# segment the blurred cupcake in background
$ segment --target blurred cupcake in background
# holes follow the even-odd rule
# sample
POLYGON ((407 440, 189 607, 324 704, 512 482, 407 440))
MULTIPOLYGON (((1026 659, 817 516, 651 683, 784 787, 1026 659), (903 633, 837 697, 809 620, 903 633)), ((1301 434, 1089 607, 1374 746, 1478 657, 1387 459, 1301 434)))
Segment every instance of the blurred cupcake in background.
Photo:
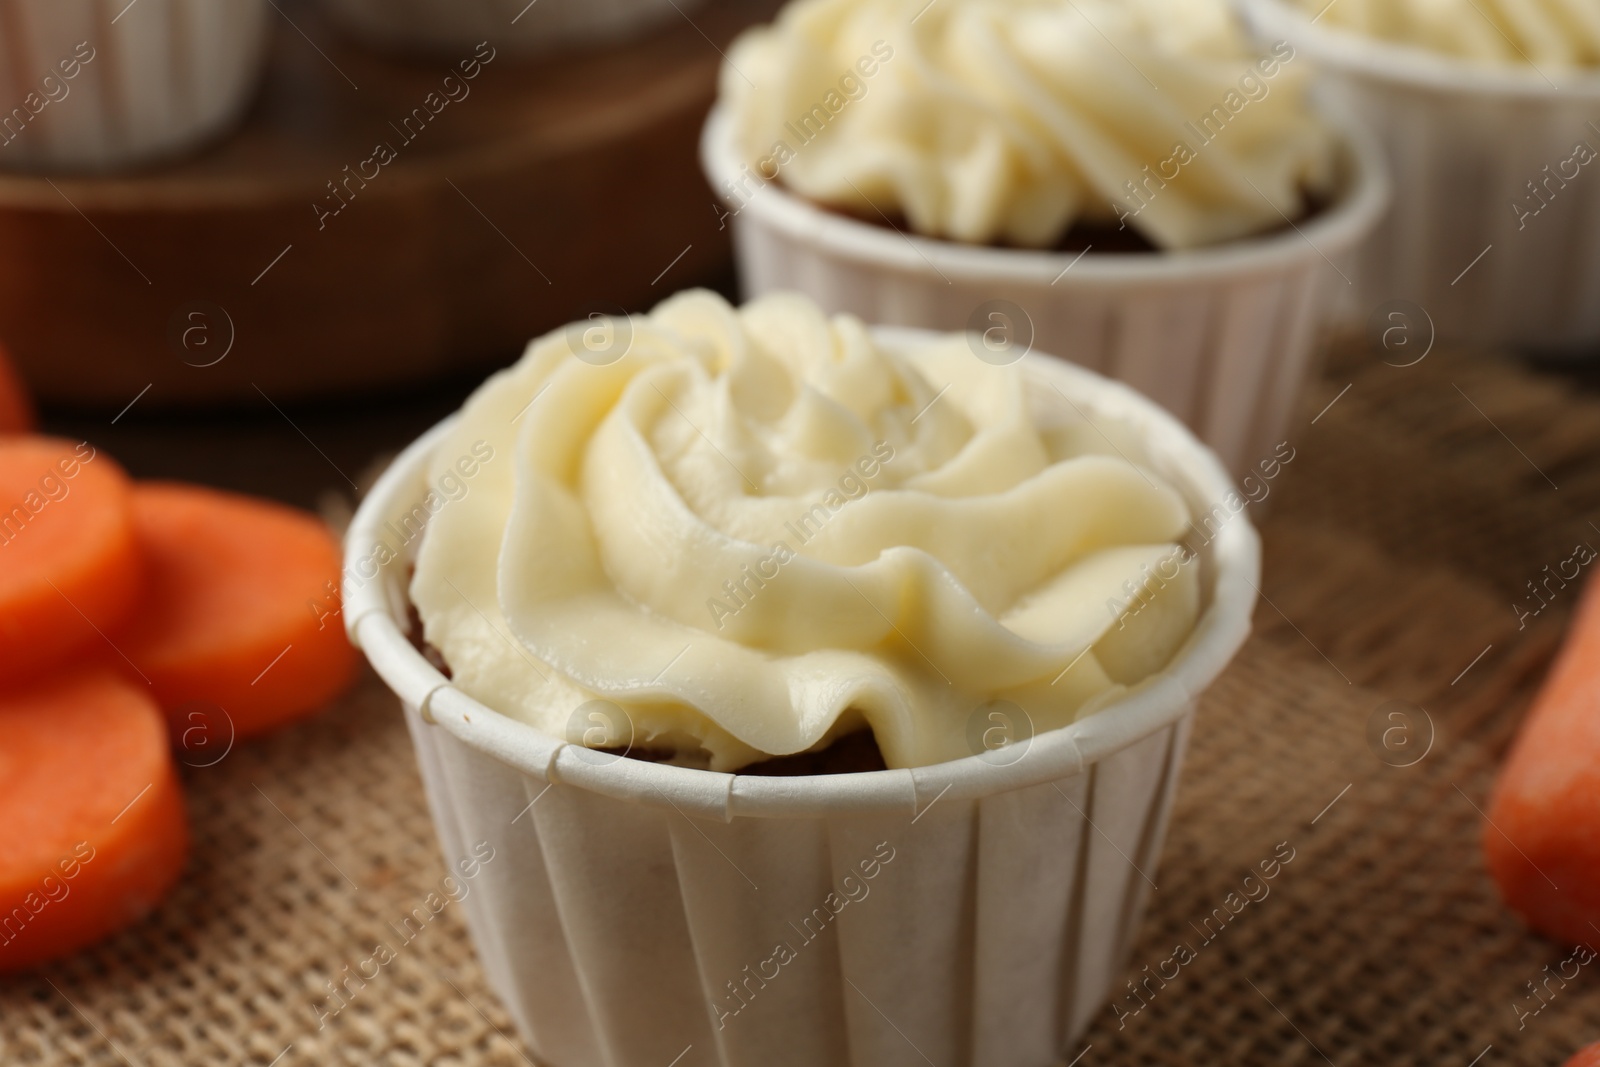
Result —
POLYGON ((1600 64, 1600 6, 1589 0, 1513 0, 1483 5, 1473 0, 1355 0, 1329 4, 1324 0, 1301 0, 1305 11, 1324 26, 1474 62, 1561 70, 1600 64))
POLYGON ((229 127, 247 108, 261 75, 268 38, 268 5, 263 0, 6 0, 0 4, 0 87, 0 167, 23 170, 107 170, 156 160, 189 150, 229 127))
POLYGON ((1237 473, 1278 442, 1306 373, 1332 285, 1344 287, 1335 265, 1374 225, 1386 195, 1379 154, 1349 130, 1318 115, 1306 101, 1307 66, 1287 43, 1257 54, 1225 0, 796 0, 769 26, 750 31, 729 51, 719 101, 702 140, 702 159, 732 223, 747 295, 789 287, 873 322, 969 330, 980 358, 1002 363, 1035 346, 1129 382, 1187 421, 1237 473))
POLYGON ((330 11, 352 34, 377 47, 409 52, 446 52, 471 49, 483 41, 513 53, 529 54, 564 45, 596 44, 626 39, 700 5, 698 0, 472 0, 323 0, 330 11))
POLYGON ((1553 354, 1592 351, 1600 335, 1600 184, 1589 174, 1600 150, 1600 2, 1593 0, 1336 0, 1240 0, 1261 39, 1286 39, 1320 69, 1325 92, 1371 125, 1387 151, 1394 175, 1393 208, 1359 264, 1357 285, 1363 307, 1378 310, 1399 299, 1420 305, 1439 334, 1482 342, 1519 345, 1553 354))

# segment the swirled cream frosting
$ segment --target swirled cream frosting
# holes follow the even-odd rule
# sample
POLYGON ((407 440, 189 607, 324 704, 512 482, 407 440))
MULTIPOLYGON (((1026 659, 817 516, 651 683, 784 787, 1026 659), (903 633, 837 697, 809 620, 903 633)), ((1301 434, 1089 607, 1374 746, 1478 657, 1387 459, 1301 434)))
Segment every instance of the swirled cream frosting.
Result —
MULTIPOLYGON (((1077 222, 1132 227, 1163 250, 1206 246, 1280 227, 1308 212, 1308 192, 1325 195, 1333 185, 1333 137, 1305 103, 1306 65, 1286 43, 1258 57, 1224 0, 866 0, 794 0, 772 25, 750 30, 736 42, 721 73, 721 101, 730 113, 736 148, 753 175, 778 182, 811 201, 878 222, 902 218, 920 234, 968 243, 1050 248, 1077 222)), ((742 184, 722 195, 734 203, 749 192, 742 184)))
POLYGON ((458 687, 484 704, 580 745, 672 751, 678 762, 729 771, 761 759, 815 750, 867 726, 891 768, 973 756, 999 701, 1035 732, 1066 725, 1163 669, 1193 629, 1200 599, 1198 579, 1177 545, 1191 518, 1179 494, 1127 457, 1140 454, 1130 432, 1087 422, 1082 407, 1022 364, 1000 367, 979 360, 961 334, 901 350, 879 342, 853 317, 830 318, 800 296, 769 296, 737 310, 712 293, 686 292, 646 315, 548 334, 471 398, 433 459, 435 484, 452 477, 461 456, 487 456, 468 492, 436 509, 421 544, 411 591, 428 640, 446 659, 458 687))
POLYGON ((1555 67, 1593 66, 1600 63, 1600 0, 1339 0, 1329 6, 1328 0, 1301 0, 1301 4, 1326 25, 1351 30, 1365 35, 1465 59, 1498 64, 1526 64, 1555 67))

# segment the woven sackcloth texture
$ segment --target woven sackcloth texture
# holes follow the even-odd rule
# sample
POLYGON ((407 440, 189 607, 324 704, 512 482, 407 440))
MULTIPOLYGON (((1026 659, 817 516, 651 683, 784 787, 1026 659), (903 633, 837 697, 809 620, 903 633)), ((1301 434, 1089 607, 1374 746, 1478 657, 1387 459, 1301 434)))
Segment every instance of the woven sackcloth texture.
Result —
MULTIPOLYGON (((1256 635, 1203 703, 1158 884, 1128 977, 1139 986, 1107 1007, 1086 1037, 1080 1064, 1319 1064, 1446 1065, 1555 1064, 1600 1034, 1600 968, 1589 967, 1544 1003, 1528 991, 1568 951, 1531 934, 1499 904, 1480 855, 1481 809, 1496 766, 1558 643, 1575 589, 1518 628, 1526 584, 1585 540, 1599 546, 1600 392, 1580 377, 1442 348, 1404 368, 1354 342, 1336 346, 1288 436, 1293 455, 1252 510, 1268 546, 1256 635), (1223 904, 1249 871, 1274 856, 1292 855, 1262 897, 1233 914, 1223 904), (1373 716, 1406 726, 1409 750, 1368 741, 1373 716), (1182 943, 1192 955, 1171 981, 1150 980, 1182 943)), ((324 717, 261 743, 239 746, 213 768, 185 770, 196 845, 187 878, 152 918, 99 948, 35 974, 0 981, 0 1064, 25 1065, 515 1064, 532 1062, 486 984, 455 906, 447 907, 335 1017, 317 1025, 328 981, 368 956, 444 877, 406 730, 393 698, 372 676, 324 717)))

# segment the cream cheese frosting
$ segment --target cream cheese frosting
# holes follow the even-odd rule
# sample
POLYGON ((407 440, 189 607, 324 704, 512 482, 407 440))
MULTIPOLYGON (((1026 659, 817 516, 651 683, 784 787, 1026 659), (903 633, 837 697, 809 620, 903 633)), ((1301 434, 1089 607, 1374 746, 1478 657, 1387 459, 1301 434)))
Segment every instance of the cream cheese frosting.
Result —
POLYGON ((738 151, 753 173, 777 181, 809 200, 877 222, 902 218, 920 234, 970 243, 1050 248, 1077 222, 1131 226, 1160 248, 1179 251, 1274 229, 1306 214, 1308 190, 1321 195, 1332 188, 1334 143, 1305 100, 1308 71, 1285 42, 1258 57, 1225 0, 881 0, 793 0, 773 24, 747 31, 728 53, 720 89, 738 151))
POLYGON ((1600 62, 1600 0, 1334 0, 1300 0, 1320 23, 1460 58, 1490 63, 1561 67, 1592 66, 1600 62))
POLYGON ((1025 363, 1001 367, 979 360, 959 333, 903 351, 880 343, 853 317, 828 318, 808 299, 779 294, 736 309, 709 292, 672 297, 649 315, 596 323, 612 344, 596 359, 569 328, 534 342, 519 363, 491 379, 468 402, 432 461, 434 482, 453 472, 458 455, 489 455, 467 494, 437 510, 422 540, 411 590, 427 639, 446 659, 457 687, 486 705, 577 744, 676 751, 676 762, 728 771, 767 757, 810 751, 867 725, 890 767, 920 766, 976 754, 973 727, 1001 702, 1024 713, 1034 732, 1066 725, 1162 670, 1191 633, 1200 608, 1200 581, 1178 545, 1191 519, 1182 497, 1142 464, 1131 430, 1119 446, 1025 363), (612 713, 583 714, 597 700, 612 713))

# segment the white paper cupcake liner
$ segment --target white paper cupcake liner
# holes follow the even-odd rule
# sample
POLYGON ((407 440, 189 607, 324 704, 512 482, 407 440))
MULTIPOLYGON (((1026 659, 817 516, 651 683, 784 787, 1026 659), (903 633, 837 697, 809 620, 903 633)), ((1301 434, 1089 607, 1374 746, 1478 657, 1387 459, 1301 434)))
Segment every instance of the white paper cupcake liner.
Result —
MULTIPOLYGON (((502 716, 456 690, 406 639, 408 561, 398 556, 369 580, 358 563, 346 571, 345 614, 348 631, 404 704, 443 849, 452 868, 482 841, 495 848, 463 904, 486 973, 534 1054, 555 1067, 661 1067, 676 1062, 727 1067, 923 1067, 928 1062, 996 1067, 1052 1067, 1080 1051, 1073 1046, 1124 967, 1153 884, 1195 703, 1245 640, 1259 580, 1260 540, 1238 514, 1200 552, 1206 603, 1196 631, 1167 672, 1096 715, 1035 738, 1008 767, 976 757, 925 768, 796 778, 730 775, 606 757, 502 716)), ((1148 445, 1148 461, 1202 514, 1231 490, 1223 468, 1174 419, 1126 388, 1056 360, 1029 357, 1041 389, 1054 384, 1097 424, 1115 423, 1148 445)), ((412 509, 426 491, 425 469, 448 422, 405 451, 362 505, 347 540, 350 561, 370 560, 389 520, 412 509)), ((923 341, 916 331, 880 330, 886 343, 923 341)))
POLYGON ((231 125, 248 105, 261 73, 269 31, 267 0, 74 0, 8 0, 0 9, 0 168, 102 170, 144 162, 183 152, 231 125))
POLYGON ((987 319, 985 310, 1001 300, 1022 310, 1031 324, 1031 346, 1126 382, 1186 421, 1236 475, 1244 473, 1279 444, 1313 360, 1318 333, 1336 293, 1347 286, 1334 264, 1345 264, 1380 215, 1388 191, 1379 151, 1357 132, 1347 131, 1345 189, 1333 208, 1283 234, 1183 254, 1045 253, 970 246, 895 232, 821 209, 774 183, 762 183, 735 153, 730 120, 719 106, 704 128, 701 160, 713 188, 729 207, 743 294, 749 299, 776 290, 796 290, 812 297, 827 311, 852 313, 869 322, 950 330, 975 329, 987 319), (741 180, 753 195, 735 193, 741 180))
POLYGON ((535 0, 371 0, 322 0, 326 7, 353 33, 379 47, 409 51, 469 51, 482 42, 517 53, 528 54, 565 45, 586 45, 626 39, 698 7, 702 0, 535 0))
POLYGON ((1600 334, 1600 160, 1572 167, 1576 178, 1550 182, 1546 207, 1529 189, 1571 158, 1578 141, 1600 154, 1600 75, 1472 64, 1322 26, 1277 0, 1241 0, 1247 17, 1261 37, 1287 40, 1320 68, 1319 92, 1369 125, 1387 152, 1395 190, 1392 207, 1358 261, 1356 279, 1361 307, 1369 313, 1394 300, 1410 301, 1423 308, 1440 336, 1561 352, 1595 348, 1600 334), (1539 212, 1522 219, 1512 205, 1519 203, 1539 212))

